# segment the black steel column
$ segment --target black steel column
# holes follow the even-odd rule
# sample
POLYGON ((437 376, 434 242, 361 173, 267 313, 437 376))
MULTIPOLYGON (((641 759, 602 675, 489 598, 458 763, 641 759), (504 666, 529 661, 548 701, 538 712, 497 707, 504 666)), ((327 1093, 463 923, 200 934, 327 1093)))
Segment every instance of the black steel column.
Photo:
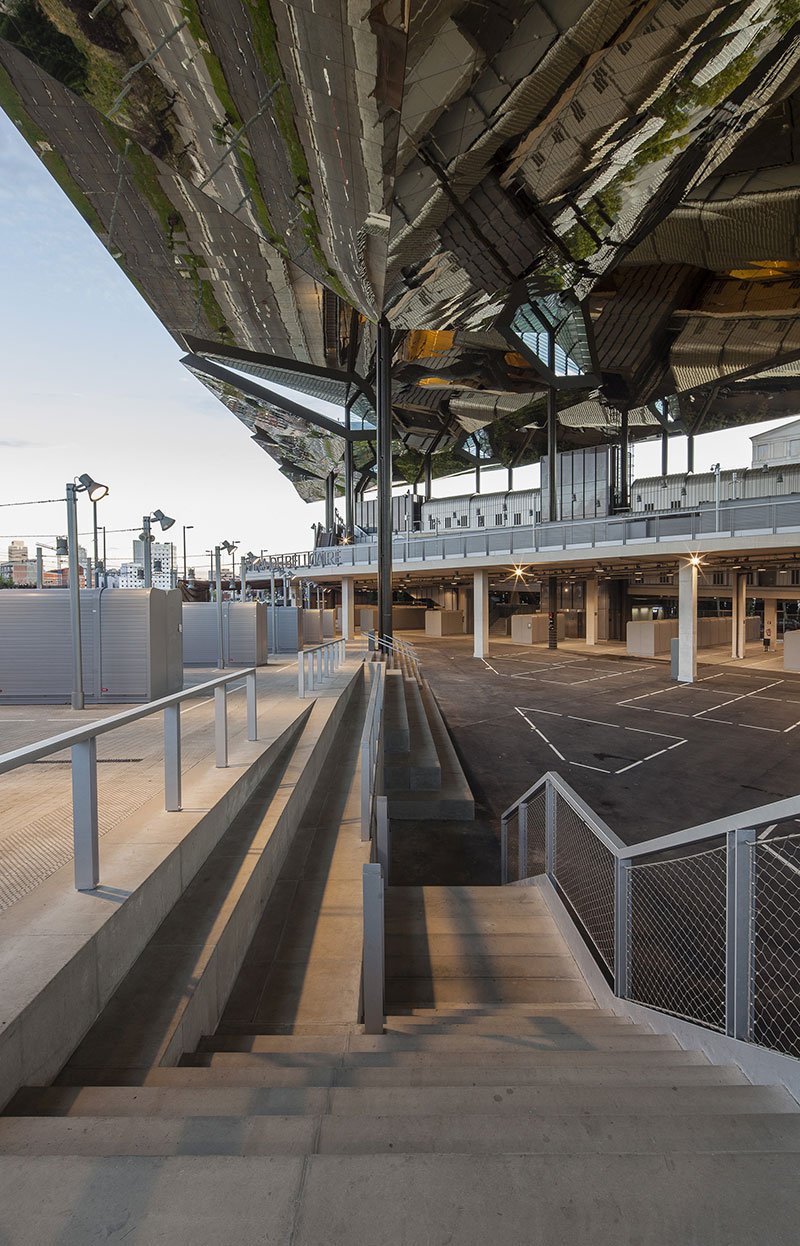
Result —
POLYGON ((432 458, 430 450, 425 456, 424 463, 424 501, 430 501, 432 496, 432 458))
POLYGON ((548 579, 548 645, 549 649, 557 649, 558 645, 557 619, 558 617, 558 603, 557 598, 558 586, 556 577, 550 576, 548 579))
POLYGON ((508 482, 507 486, 508 492, 513 492, 513 466, 509 466, 507 470, 508 472, 508 482))
POLYGON ((629 477, 630 454, 629 431, 629 416, 626 408, 621 414, 620 461, 619 507, 624 510, 629 509, 630 500, 629 477))
POLYGON ((332 532, 334 527, 335 493, 335 475, 332 471, 326 478, 325 497, 325 527, 327 532, 332 532))
POLYGON ((392 541, 391 518, 392 484, 392 410, 391 381, 391 331, 387 319, 380 319, 377 329, 376 370, 377 424, 377 504, 376 508, 378 555, 378 634, 390 640, 392 636, 392 541))
POLYGON ((690 474, 694 472, 694 434, 691 433, 687 435, 687 474, 690 474))
POLYGON ((480 494, 481 490, 481 472, 480 461, 476 459, 475 472, 475 490, 476 494, 480 494))
MULTIPOLYGON (((548 516, 550 522, 555 522, 558 518, 558 512, 556 486, 557 478, 557 389, 551 385, 547 391, 547 438, 549 507, 548 516)), ((548 336, 548 363, 551 373, 555 373, 555 334, 551 331, 548 336)))
POLYGON ((661 433, 661 474, 665 479, 668 474, 669 444, 669 435, 666 430, 661 433))

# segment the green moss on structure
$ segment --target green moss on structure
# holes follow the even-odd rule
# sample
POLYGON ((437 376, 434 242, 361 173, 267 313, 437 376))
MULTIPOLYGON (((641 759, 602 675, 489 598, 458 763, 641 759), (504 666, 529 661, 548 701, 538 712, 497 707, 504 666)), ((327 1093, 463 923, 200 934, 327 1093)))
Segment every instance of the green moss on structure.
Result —
POLYGON ((36 152, 51 175, 96 234, 103 235, 104 227, 100 217, 70 172, 62 156, 54 150, 47 135, 30 116, 9 75, 0 66, 0 106, 15 124, 29 144, 36 152))

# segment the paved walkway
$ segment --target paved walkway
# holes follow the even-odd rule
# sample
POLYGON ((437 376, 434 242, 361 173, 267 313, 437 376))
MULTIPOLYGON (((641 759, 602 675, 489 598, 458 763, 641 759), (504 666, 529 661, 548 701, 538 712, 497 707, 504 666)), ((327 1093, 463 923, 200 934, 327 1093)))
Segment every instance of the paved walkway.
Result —
MULTIPOLYGON (((0 912, 18 900, 72 858, 71 775, 69 752, 64 752, 0 776, 0 799, 4 811, 0 828, 0 912)), ((98 739, 98 800, 101 837, 163 790, 163 746, 162 715, 153 715, 98 739)), ((7 752, 125 710, 129 705, 90 706, 81 712, 62 705, 0 706, 0 752, 7 752)), ((182 773, 214 757, 214 716, 213 693, 189 702, 182 707, 182 773)), ((258 672, 259 717, 278 708, 279 703, 296 697, 297 678, 296 661, 280 657, 258 672)), ((246 731, 244 683, 233 683, 228 699, 229 742, 232 750, 246 731)), ((185 686, 194 686, 220 674, 214 668, 188 668, 185 686)))

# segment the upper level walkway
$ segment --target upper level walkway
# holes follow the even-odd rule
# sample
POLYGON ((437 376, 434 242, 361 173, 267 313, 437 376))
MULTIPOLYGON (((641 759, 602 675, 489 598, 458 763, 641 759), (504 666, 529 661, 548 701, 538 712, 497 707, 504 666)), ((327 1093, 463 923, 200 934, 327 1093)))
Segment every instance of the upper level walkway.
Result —
MULTIPOLYGON (((800 526, 800 498, 728 501, 718 508, 709 503, 692 509, 535 524, 512 525, 475 530, 454 528, 450 533, 411 533, 395 536, 392 543, 392 562, 394 571, 431 570, 505 566, 509 560, 558 565, 579 563, 591 557, 636 559, 678 557, 687 553, 737 553, 747 550, 794 551, 800 526)), ((359 541, 353 544, 318 548, 306 555, 294 555, 297 576, 327 580, 372 572, 377 569, 378 547, 374 541, 359 541)))

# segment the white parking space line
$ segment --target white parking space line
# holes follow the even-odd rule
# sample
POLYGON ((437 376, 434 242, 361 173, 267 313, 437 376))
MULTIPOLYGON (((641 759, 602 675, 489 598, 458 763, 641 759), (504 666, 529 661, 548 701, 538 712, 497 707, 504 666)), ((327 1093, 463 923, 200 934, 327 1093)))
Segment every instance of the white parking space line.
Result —
POLYGON ((582 768, 601 773, 608 774, 612 774, 613 772, 605 768, 590 765, 576 762, 570 762, 569 764, 578 768, 582 768))
POLYGON ((701 711, 698 711, 693 717, 698 718, 710 713, 718 709, 742 700, 754 697, 770 688, 775 687, 784 682, 783 680, 778 680, 747 693, 734 696, 727 700, 701 711))
POLYGON ((614 772, 617 775, 625 773, 659 756, 687 743, 686 739, 682 739, 667 747, 651 754, 642 759, 614 772))
POLYGON ((785 728, 783 733, 787 733, 792 731, 796 729, 800 724, 800 719, 798 721, 789 726, 790 727, 785 728))
POLYGON ((561 761, 567 761, 559 751, 524 713, 518 707, 514 707, 520 715, 528 724, 531 728, 554 753, 561 761))
POLYGON ((685 738, 649 730, 633 728, 626 725, 579 717, 533 707, 522 707, 514 706, 515 710, 539 737, 560 759, 569 765, 611 775, 622 774, 672 750, 688 742, 685 738), (580 722, 610 728, 672 740, 672 744, 655 751, 649 755, 616 771, 601 767, 569 760, 560 752, 528 716, 529 713, 565 718, 570 721, 580 722))

